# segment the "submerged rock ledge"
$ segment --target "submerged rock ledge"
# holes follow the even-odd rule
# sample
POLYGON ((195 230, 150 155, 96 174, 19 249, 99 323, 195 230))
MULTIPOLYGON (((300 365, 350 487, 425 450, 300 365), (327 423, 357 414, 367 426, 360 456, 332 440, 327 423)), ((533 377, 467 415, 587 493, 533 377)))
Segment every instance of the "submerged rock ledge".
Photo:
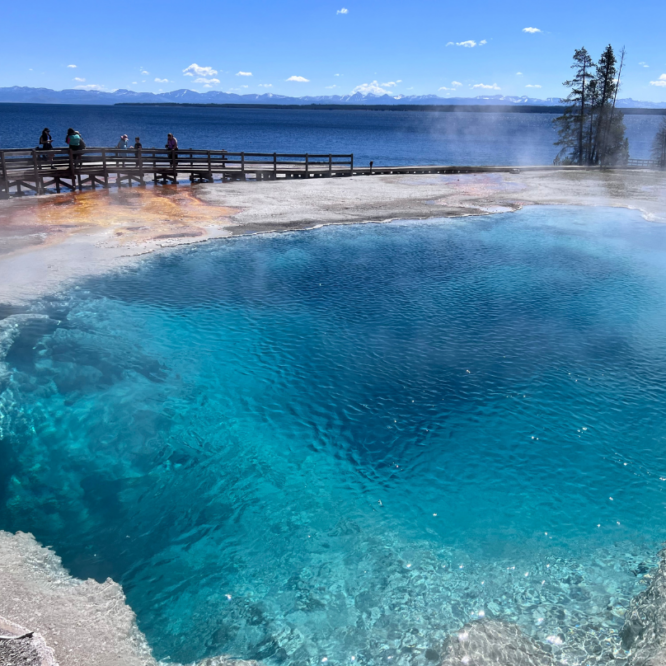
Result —
MULTIPOLYGON (((24 648, 24 655, 40 655, 41 661, 27 660, 14 662, 29 666, 157 666, 145 637, 137 627, 135 614, 127 604, 121 586, 110 579, 102 583, 74 578, 63 568, 60 558, 51 550, 40 545, 31 534, 19 532, 15 534, 0 531, 0 635, 18 636, 25 626, 25 632, 35 632, 30 646, 24 648)), ((200 661, 195 666, 224 666, 233 662, 225 656, 200 661)), ((256 662, 233 660, 234 666, 254 666, 256 662)), ((3 661, 2 645, 0 645, 0 664, 15 663, 3 661)))
MULTIPOLYGON (((51 550, 40 545, 31 534, 0 532, 0 664, 5 653, 26 657, 20 663, 41 666, 158 666, 119 585, 110 579, 102 583, 74 578, 63 568, 60 558, 51 550), (29 634, 20 648, 15 643, 20 633, 29 634)), ((536 641, 524 634, 518 626, 494 619, 483 619, 469 623, 446 640, 439 651, 432 649, 426 651, 425 660, 435 666, 557 666, 561 664, 553 647, 536 641)), ((666 549, 660 553, 661 563, 657 570, 645 576, 649 586, 632 600, 622 632, 623 646, 629 651, 627 660, 613 661, 628 666, 666 666, 666 549)), ((190 666, 258 666, 257 662, 221 656, 202 660, 190 666)))

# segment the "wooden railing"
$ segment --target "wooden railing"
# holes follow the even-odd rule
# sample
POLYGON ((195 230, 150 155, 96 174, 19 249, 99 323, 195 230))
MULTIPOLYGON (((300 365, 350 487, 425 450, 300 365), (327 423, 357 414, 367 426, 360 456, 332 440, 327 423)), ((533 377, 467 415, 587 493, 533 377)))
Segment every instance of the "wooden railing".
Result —
POLYGON ((631 167, 635 167, 653 169, 658 169, 663 168, 666 166, 659 161, 658 160, 644 159, 629 158, 628 161, 627 166, 631 167))
POLYGON ((109 175, 114 175, 116 184, 121 185, 123 181, 143 183, 146 176, 153 176, 154 180, 177 180, 179 174, 190 175, 191 179, 213 179, 215 175, 244 178, 246 173, 253 172, 260 178, 271 178, 281 174, 288 177, 351 175, 354 169, 354 154, 302 154, 231 152, 220 150, 181 149, 174 151, 153 148, 133 149, 100 148, 95 147, 76 151, 61 148, 48 151, 37 149, 14 149, 0 150, 0 193, 8 196, 10 187, 17 188, 21 194, 21 187, 39 192, 54 184, 58 192, 62 184, 72 189, 77 185, 109 185, 109 175))

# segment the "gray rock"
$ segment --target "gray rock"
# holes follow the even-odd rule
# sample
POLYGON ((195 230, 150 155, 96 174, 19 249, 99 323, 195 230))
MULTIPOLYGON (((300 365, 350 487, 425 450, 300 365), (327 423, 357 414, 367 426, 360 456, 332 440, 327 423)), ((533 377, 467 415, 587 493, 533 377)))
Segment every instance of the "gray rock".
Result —
POLYGON ((469 623, 443 644, 441 666, 554 666, 558 663, 546 648, 525 635, 518 626, 495 620, 483 620, 469 623))
POLYGON ((626 666, 666 666, 666 549, 660 553, 661 561, 657 570, 650 575, 650 582, 647 588, 633 599, 626 615, 626 620, 621 633, 624 648, 631 651, 626 666))

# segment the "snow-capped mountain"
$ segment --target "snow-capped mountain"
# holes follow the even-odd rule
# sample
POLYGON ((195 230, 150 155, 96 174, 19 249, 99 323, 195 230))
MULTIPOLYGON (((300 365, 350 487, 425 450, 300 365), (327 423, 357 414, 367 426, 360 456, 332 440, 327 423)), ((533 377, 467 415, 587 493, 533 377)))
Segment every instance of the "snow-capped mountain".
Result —
MULTIPOLYGON (((292 97, 270 93, 242 95, 218 91, 199 92, 183 89, 162 93, 139 92, 123 89, 110 92, 91 90, 68 89, 56 91, 50 89, 15 86, 0 88, 0 103, 82 104, 87 105, 112 105, 120 103, 174 103, 215 104, 288 104, 292 105, 325 104, 364 105, 468 105, 549 106, 562 104, 559 98, 540 99, 523 96, 487 95, 472 97, 441 97, 433 94, 408 96, 356 92, 352 94, 344 95, 292 97)), ((630 98, 618 100, 618 106, 624 108, 666 108, 666 102, 652 102, 636 101, 630 98)))

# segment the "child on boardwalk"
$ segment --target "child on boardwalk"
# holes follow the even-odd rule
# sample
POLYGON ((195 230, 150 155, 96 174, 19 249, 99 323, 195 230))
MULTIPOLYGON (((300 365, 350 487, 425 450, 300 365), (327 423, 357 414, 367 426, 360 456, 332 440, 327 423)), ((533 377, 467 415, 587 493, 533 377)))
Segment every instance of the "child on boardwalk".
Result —
POLYGON ((175 165, 176 158, 176 154, 178 149, 178 142, 172 133, 168 133, 167 143, 165 147, 169 150, 169 156, 171 160, 172 165, 175 165))

